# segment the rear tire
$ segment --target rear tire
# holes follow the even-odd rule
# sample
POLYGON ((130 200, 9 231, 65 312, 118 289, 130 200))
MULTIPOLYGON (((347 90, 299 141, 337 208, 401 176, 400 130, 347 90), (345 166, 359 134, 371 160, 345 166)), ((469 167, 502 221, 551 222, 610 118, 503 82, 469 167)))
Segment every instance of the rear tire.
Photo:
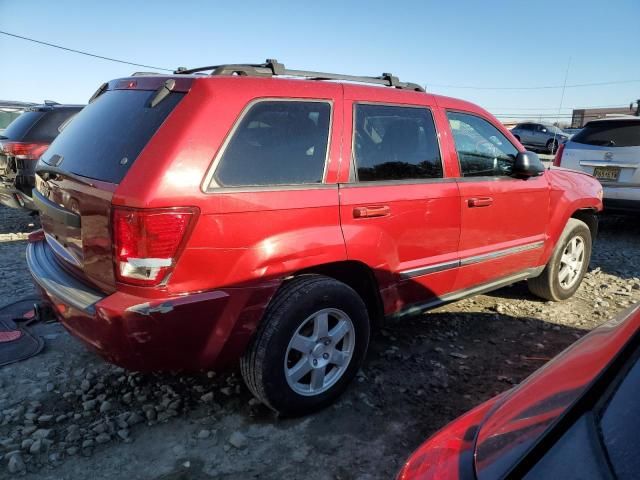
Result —
POLYGON ((550 301, 561 301, 570 298, 579 287, 588 268, 591 255, 592 245, 591 233, 587 225, 583 222, 574 218, 570 218, 560 238, 548 263, 540 276, 528 280, 528 285, 530 292, 537 296, 550 301))
POLYGON ((344 391, 362 363, 368 347, 370 332, 370 326, 366 306, 358 294, 349 286, 332 278, 319 275, 303 275, 293 279, 283 286, 269 305, 259 328, 251 344, 241 360, 241 372, 248 387, 255 396, 271 409, 282 415, 291 416, 304 415, 328 406, 344 391))

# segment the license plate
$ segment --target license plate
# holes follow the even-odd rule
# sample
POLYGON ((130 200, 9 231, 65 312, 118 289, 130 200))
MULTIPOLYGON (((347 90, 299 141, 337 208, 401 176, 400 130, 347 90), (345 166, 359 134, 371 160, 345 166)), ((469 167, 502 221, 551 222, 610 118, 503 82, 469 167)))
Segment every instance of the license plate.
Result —
POLYGON ((616 167, 595 167, 593 174, 595 178, 602 180, 617 181, 619 177, 620 172, 620 168, 616 167))

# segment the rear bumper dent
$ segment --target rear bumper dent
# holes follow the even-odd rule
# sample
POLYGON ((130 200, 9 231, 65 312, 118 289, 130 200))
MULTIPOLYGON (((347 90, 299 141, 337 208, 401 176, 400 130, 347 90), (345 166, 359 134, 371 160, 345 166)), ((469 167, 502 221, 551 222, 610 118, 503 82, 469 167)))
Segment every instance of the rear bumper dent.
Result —
POLYGON ((148 298, 117 291, 109 295, 94 290, 64 270, 45 240, 28 244, 27 251, 28 267, 45 300, 50 304, 57 317, 67 330, 106 360, 131 370, 143 371, 164 370, 192 370, 222 366, 237 360, 244 351, 261 318, 265 308, 278 285, 274 282, 251 287, 227 288, 179 296, 148 298))

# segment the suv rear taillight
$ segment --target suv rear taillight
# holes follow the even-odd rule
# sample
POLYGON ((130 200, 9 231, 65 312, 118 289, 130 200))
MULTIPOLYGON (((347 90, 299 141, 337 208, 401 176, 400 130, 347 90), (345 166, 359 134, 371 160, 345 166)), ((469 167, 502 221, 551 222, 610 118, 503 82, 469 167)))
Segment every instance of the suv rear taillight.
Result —
POLYGON ((198 212, 197 208, 137 209, 115 207, 113 211, 113 220, 114 256, 116 279, 121 282, 141 286, 155 286, 163 282, 174 267, 180 253, 194 224, 198 212))
POLYGON ((561 144, 560 144, 558 148, 555 156, 553 161, 553 165, 560 168, 563 152, 565 148, 565 144, 563 143, 561 144))
POLYGON ((19 159, 36 160, 45 152, 49 145, 44 143, 22 142, 2 142, 0 145, 0 149, 6 156, 13 156, 19 159))

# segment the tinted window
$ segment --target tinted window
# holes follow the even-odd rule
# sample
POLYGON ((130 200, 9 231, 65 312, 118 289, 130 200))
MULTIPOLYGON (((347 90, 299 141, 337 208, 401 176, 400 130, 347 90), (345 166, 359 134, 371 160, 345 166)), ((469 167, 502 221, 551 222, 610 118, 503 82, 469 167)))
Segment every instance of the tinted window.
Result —
POLYGON ((461 169, 462 177, 475 176, 507 176, 511 174, 518 151, 497 128, 487 121, 479 117, 473 115, 455 112, 448 112, 448 118, 452 131, 461 169))
POLYGON ((515 127, 521 130, 532 130, 533 125, 529 124, 522 124, 515 127))
POLYGON ((28 133, 25 137, 25 141, 51 142, 59 135, 59 127, 65 122, 77 113, 80 109, 55 109, 46 112, 28 133))
POLYGON ((214 176, 216 182, 222 186, 255 186, 321 183, 323 179, 329 132, 331 105, 326 102, 292 101, 262 101, 252 106, 241 121, 226 148, 220 160, 214 176))
POLYGON ((354 147, 354 157, 359 181, 403 180, 412 179, 441 178, 443 173, 436 132, 431 112, 424 108, 371 105, 357 105, 355 112, 354 147))
POLYGON ((577 480, 598 480, 611 478, 607 468, 606 461, 601 451, 595 426, 590 415, 583 416, 568 430, 562 436, 533 467, 524 477, 525 480, 550 479, 577 480))
POLYGON ((640 362, 636 361, 625 377, 613 395, 601 416, 600 431, 610 459, 619 479, 630 479, 637 478, 640 471, 640 447, 638 443, 638 432, 640 432, 640 403, 637 398, 640 391, 640 362))
POLYGON ((54 141, 40 160, 46 163, 54 154, 64 157, 60 168, 78 175, 114 183, 119 183, 147 143, 175 106, 183 97, 184 93, 172 93, 153 108, 148 107, 151 97, 155 95, 155 91, 127 90, 112 90, 104 93, 78 113, 54 141))
POLYGON ((593 122, 588 124, 570 140, 574 142, 591 145, 617 147, 640 146, 640 121, 605 121, 603 122, 593 122))
POLYGON ((33 126, 42 116, 44 112, 31 111, 23 112, 23 113, 12 122, 6 129, 2 135, 8 138, 20 142, 33 126))

